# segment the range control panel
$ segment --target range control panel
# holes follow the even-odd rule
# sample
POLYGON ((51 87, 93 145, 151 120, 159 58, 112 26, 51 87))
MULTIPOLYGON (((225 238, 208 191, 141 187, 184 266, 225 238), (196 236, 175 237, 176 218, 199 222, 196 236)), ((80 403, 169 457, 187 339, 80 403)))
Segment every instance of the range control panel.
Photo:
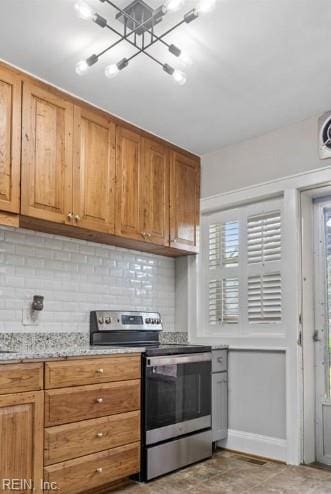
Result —
POLYGON ((126 311, 122 312, 118 311, 93 311, 91 314, 91 321, 98 331, 121 330, 153 330, 155 331, 162 330, 162 322, 160 314, 157 312, 146 312, 126 311))

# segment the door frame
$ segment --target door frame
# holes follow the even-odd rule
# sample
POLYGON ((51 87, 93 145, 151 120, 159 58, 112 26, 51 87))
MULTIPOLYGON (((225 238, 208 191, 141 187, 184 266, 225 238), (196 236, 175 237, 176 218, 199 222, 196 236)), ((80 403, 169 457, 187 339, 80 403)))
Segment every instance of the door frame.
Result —
POLYGON ((315 429, 316 410, 315 381, 315 349, 316 345, 313 339, 315 328, 315 309, 314 305, 316 279, 314 265, 314 228, 317 224, 314 220, 314 202, 325 200, 326 197, 331 197, 331 186, 326 181, 324 185, 312 187, 312 188, 301 191, 301 253, 302 275, 301 308, 302 326, 302 383, 303 385, 300 399, 301 403, 302 417, 301 445, 302 451, 302 463, 309 464, 315 462, 317 449, 315 429))
POLYGON ((323 416, 323 405, 327 405, 331 406, 331 399, 327 396, 326 389, 329 384, 329 356, 328 346, 329 326, 329 311, 327 293, 327 285, 328 281, 326 269, 326 263, 325 248, 326 250, 324 211, 327 207, 331 208, 331 195, 326 198, 318 199, 314 201, 314 253, 315 279, 315 325, 314 330, 318 332, 317 336, 318 340, 314 345, 315 370, 315 447, 316 461, 331 465, 331 455, 327 456, 323 455, 324 447, 323 416))

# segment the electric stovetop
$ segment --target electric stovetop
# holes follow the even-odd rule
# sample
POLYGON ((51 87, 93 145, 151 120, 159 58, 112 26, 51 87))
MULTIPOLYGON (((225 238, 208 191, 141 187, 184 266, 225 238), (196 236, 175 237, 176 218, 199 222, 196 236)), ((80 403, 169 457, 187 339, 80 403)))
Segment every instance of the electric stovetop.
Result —
POLYGON ((181 354, 196 353, 211 352, 211 346, 183 344, 179 345, 175 344, 157 344, 155 345, 147 346, 144 353, 148 356, 153 356, 170 355, 181 354))

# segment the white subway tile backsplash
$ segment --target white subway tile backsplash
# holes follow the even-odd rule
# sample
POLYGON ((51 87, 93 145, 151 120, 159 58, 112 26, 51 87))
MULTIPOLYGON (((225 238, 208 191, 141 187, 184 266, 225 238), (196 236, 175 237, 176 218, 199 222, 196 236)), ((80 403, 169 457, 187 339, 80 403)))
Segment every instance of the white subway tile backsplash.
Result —
POLYGON ((95 244, 81 240, 64 238, 54 235, 13 228, 0 227, 0 330, 7 332, 32 332, 67 331, 80 332, 89 330, 89 311, 100 309, 155 310, 161 313, 166 331, 175 331, 175 259, 114 247, 95 244), (34 294, 45 295, 44 310, 39 316, 37 325, 23 326, 23 312, 27 310, 34 294))

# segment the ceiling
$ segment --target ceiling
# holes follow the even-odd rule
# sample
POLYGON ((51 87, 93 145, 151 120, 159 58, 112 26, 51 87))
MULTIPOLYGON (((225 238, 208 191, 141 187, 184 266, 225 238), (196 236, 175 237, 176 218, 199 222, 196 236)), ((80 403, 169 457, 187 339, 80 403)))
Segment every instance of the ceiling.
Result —
MULTIPOLYGON (((0 57, 145 129, 191 151, 201 155, 219 149, 225 145, 255 136, 300 120, 317 113, 331 109, 331 0, 218 0, 215 10, 174 31, 166 40, 176 43, 190 55, 194 63, 185 70, 188 78, 186 86, 179 86, 156 64, 143 55, 139 55, 114 79, 105 79, 104 67, 133 52, 123 41, 114 52, 110 52, 84 76, 75 75, 75 63, 116 40, 116 36, 93 23, 79 19, 73 8, 74 0, 0 0, 0 57)), ((179 20, 197 2, 186 0, 184 9, 176 13, 168 13, 158 28, 158 33, 179 20)), ((153 53, 164 61, 182 69, 174 57, 162 46, 153 46, 153 53)), ((114 10, 97 0, 88 1, 99 13, 108 16, 115 27, 114 10)), ((158 7, 163 0, 149 0, 150 6, 158 7)), ((121 7, 125 7, 130 0, 114 0, 121 7)))

